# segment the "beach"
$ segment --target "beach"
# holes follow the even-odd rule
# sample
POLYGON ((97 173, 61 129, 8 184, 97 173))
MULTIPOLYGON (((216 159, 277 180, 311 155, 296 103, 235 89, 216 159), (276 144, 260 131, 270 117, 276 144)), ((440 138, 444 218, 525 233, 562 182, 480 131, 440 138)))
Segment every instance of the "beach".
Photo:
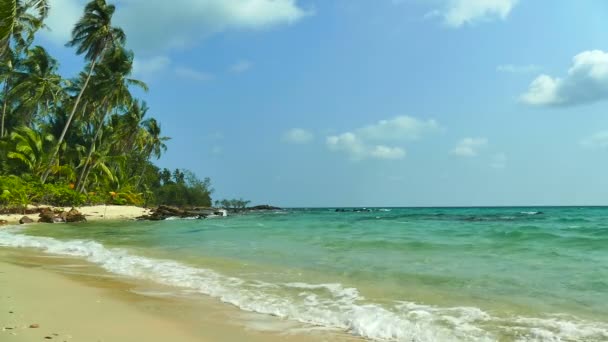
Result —
POLYGON ((177 219, 163 221, 99 220, 76 224, 34 224, 0 228, 0 267, 2 307, 21 314, 0 312, 6 336, 36 340, 54 334, 84 337, 77 340, 129 341, 155 338, 174 341, 230 341, 234 340, 263 341, 485 341, 579 341, 598 342, 608 340, 608 323, 605 254, 607 209, 594 207, 503 208, 364 208, 335 210, 331 208, 275 210, 199 220, 177 219), (28 328, 33 323, 49 329, 44 331, 28 328))
POLYGON ((317 333, 300 333, 298 325, 278 321, 258 320, 260 326, 246 326, 242 318, 238 320, 238 310, 209 299, 192 300, 184 298, 158 296, 154 292, 146 293, 149 284, 117 279, 99 269, 78 260, 62 258, 53 258, 29 251, 0 248, 0 340, 22 342, 46 340, 57 341, 113 341, 120 342, 143 341, 156 342, 175 341, 179 342, 202 341, 357 341, 347 335, 321 331, 317 333))
MULTIPOLYGON (((93 206, 86 206, 78 207, 77 210, 86 217, 87 221, 116 220, 131 220, 150 213, 150 209, 134 206, 102 205, 97 205, 93 206)), ((28 217, 37 223, 38 219, 38 214, 12 214, 4 215, 0 214, 0 220, 6 220, 9 225, 19 224, 19 220, 23 217, 28 217)), ((69 211, 73 207, 54 207, 48 206, 49 208, 58 210, 69 211)))

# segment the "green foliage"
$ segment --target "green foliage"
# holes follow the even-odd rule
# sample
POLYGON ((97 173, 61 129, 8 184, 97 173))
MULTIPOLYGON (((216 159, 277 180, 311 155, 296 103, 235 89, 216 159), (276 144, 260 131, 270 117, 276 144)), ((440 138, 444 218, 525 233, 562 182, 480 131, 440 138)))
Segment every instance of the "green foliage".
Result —
POLYGON ((175 169, 172 174, 168 169, 164 169, 159 173, 159 177, 163 183, 155 192, 157 203, 182 207, 192 206, 211 207, 211 195, 214 191, 211 187, 211 183, 209 178, 201 180, 192 172, 188 170, 175 169))
POLYGON ((0 0, 0 50, 6 50, 0 56, 0 206, 25 208, 29 204, 46 204, 60 206, 76 206, 84 204, 148 205, 163 204, 182 206, 210 206, 212 190, 209 178, 201 179, 188 170, 161 170, 150 161, 159 158, 166 151, 169 138, 162 135, 160 122, 148 115, 149 109, 145 102, 132 95, 133 86, 147 91, 145 83, 132 78, 134 54, 125 47, 126 36, 120 28, 113 26, 112 18, 116 8, 105 0, 90 0, 83 10, 83 15, 75 26, 69 43, 88 63, 83 70, 72 79, 64 79, 59 73, 59 62, 41 46, 33 46, 35 33, 42 27, 49 10, 49 0, 15 1, 0 0))
POLYGON ((215 206, 230 210, 234 210, 236 211, 245 209, 252 202, 248 200, 243 200, 242 198, 240 199, 235 199, 229 200, 225 199, 220 201, 220 200, 215 201, 215 206))
POLYGON ((42 184, 36 179, 32 179, 28 180, 17 176, 0 176, 0 205, 6 207, 15 207, 24 209, 30 204, 46 204, 56 206, 78 206, 84 204, 86 200, 86 196, 75 191, 67 184, 42 184))

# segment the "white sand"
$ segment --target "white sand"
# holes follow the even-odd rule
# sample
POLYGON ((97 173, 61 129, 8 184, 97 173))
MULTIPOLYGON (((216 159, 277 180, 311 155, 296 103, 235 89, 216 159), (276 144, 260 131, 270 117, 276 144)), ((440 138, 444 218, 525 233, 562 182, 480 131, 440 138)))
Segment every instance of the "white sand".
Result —
MULTIPOLYGON (((77 210, 84 214, 88 221, 115 220, 131 220, 143 215, 146 215, 150 213, 150 209, 133 206, 100 205, 99 205, 95 206, 86 206, 77 208, 77 210)), ((24 216, 31 218, 34 222, 38 222, 38 214, 25 215, 21 214, 13 214, 11 215, 0 215, 0 220, 4 220, 8 221, 10 225, 18 224, 20 219, 24 216)), ((58 208, 68 211, 72 208, 70 207, 66 207, 64 208, 58 208)))

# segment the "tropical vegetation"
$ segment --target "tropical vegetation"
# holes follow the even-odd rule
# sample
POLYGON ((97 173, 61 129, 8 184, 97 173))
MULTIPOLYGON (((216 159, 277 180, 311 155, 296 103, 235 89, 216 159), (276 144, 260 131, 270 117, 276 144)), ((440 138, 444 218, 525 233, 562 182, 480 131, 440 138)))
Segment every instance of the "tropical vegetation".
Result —
POLYGON ((67 79, 59 73, 59 61, 51 56, 44 47, 36 44, 36 33, 45 28, 44 22, 49 11, 49 0, 1 0, 0 8, 0 206, 24 206, 31 203, 41 203, 59 205, 73 205, 105 203, 146 205, 159 204, 210 206, 212 189, 209 179, 200 180, 192 172, 185 170, 161 170, 153 164, 167 149, 168 137, 163 136, 160 123, 148 114, 150 110, 145 101, 134 95, 146 93, 148 86, 133 76, 134 53, 125 47, 126 34, 112 22, 116 7, 105 0, 91 0, 84 8, 83 15, 73 28, 72 39, 65 45, 75 49, 76 55, 84 55, 85 67, 79 74, 67 79))

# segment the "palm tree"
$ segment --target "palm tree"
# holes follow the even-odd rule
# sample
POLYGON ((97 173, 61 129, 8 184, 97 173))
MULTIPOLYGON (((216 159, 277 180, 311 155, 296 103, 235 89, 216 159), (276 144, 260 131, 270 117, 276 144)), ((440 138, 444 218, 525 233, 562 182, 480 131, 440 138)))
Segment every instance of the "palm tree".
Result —
MULTIPOLYGON (((17 6, 17 0, 8 0, 4 1, 0 1, 0 41, 4 42, 4 41, 8 40, 13 28, 15 22, 17 6)), ((2 46, 6 46, 6 44, 2 44, 2 46)))
POLYGON ((133 53, 123 48, 117 48, 114 53, 105 60, 103 64, 99 64, 96 70, 94 88, 98 96, 103 99, 100 109, 102 114, 94 137, 91 143, 90 149, 76 187, 80 191, 84 190, 84 181, 87 168, 90 158, 94 150, 96 142, 102 130, 105 121, 112 108, 129 107, 134 102, 130 90, 130 86, 136 86, 141 88, 145 91, 149 90, 144 82, 127 77, 132 73, 133 59, 133 53))
MULTIPOLYGON (((161 136, 161 127, 157 120, 153 118, 151 118, 144 121, 142 125, 146 132, 146 142, 143 151, 147 162, 153 155, 157 159, 159 159, 164 151, 165 153, 167 149, 165 142, 171 139, 170 138, 161 136)), ((141 174, 137 182, 136 188, 139 188, 147 167, 147 163, 145 163, 142 169, 141 174)))
POLYGON ((25 126, 23 126, 16 129, 10 136, 11 140, 14 145, 14 150, 7 154, 8 158, 20 161, 24 165, 25 165, 31 174, 35 176, 39 175, 45 170, 49 148, 54 140, 53 136, 50 134, 45 134, 25 126))
POLYGON ((3 84, 2 99, 2 113, 0 127, 0 138, 4 137, 6 132, 5 127, 6 113, 7 115, 8 108, 11 102, 10 93, 11 85, 16 79, 19 74, 18 71, 20 69, 22 60, 11 50, 9 49, 5 51, 4 57, 0 63, 0 80, 3 84))
POLYGON ((28 51, 27 58, 23 63, 24 70, 18 73, 20 77, 19 82, 10 92, 11 97, 19 99, 20 107, 31 124, 32 119, 38 116, 42 113, 48 113, 53 105, 57 105, 60 101, 63 93, 62 80, 61 76, 57 74, 58 64, 56 60, 49 55, 45 49, 40 46, 37 46, 28 51))
POLYGON ((10 48, 11 39, 13 39, 16 46, 21 50, 30 45, 33 40, 34 33, 43 26, 43 20, 48 16, 49 6, 48 0, 2 0, 0 3, 0 40, 1 42, 0 53, 10 48))
POLYGON ((45 182, 50 172, 50 165, 53 164, 59 152, 59 146, 62 142, 69 127, 83 95, 86 89, 97 64, 104 56, 107 52, 124 45, 126 38, 125 34, 121 29, 112 26, 112 17, 115 11, 115 6, 107 4, 105 0, 93 0, 86 5, 83 16, 76 24, 72 32, 72 39, 67 45, 71 47, 77 47, 77 54, 85 54, 85 59, 91 62, 89 67, 89 71, 85 80, 75 101, 67 122, 58 141, 58 145, 51 157, 51 161, 48 169, 41 178, 41 183, 45 182))
POLYGON ((5 133, 4 125, 8 103, 10 99, 8 94, 12 85, 16 81, 12 78, 20 53, 25 50, 33 41, 34 33, 43 26, 43 20, 47 17, 49 8, 48 0, 2 0, 0 3, 0 55, 2 58, 2 66, 1 77, 4 84, 3 88, 2 123, 0 129, 0 137, 4 137, 5 133), (15 46, 14 52, 11 48, 11 40, 15 46))

